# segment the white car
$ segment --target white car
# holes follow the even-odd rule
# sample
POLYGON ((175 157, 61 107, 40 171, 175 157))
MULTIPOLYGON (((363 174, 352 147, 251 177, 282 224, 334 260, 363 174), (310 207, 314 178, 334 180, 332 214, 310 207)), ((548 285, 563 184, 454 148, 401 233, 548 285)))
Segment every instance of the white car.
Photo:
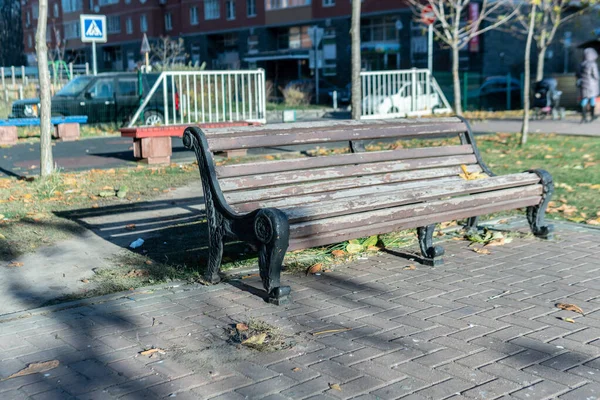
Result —
POLYGON ((378 94, 371 94, 364 97, 362 104, 364 114, 371 115, 399 114, 404 115, 414 112, 432 110, 440 105, 440 101, 438 96, 433 90, 428 96, 422 86, 417 84, 414 108, 413 105, 412 83, 404 83, 395 94, 388 95, 389 91, 394 91, 384 87, 378 90, 378 94))

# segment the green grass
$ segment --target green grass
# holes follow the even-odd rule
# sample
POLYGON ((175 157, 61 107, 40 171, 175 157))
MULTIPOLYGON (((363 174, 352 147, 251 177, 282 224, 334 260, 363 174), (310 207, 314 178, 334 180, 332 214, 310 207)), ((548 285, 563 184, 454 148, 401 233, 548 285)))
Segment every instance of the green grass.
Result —
POLYGON ((331 108, 330 106, 326 105, 309 104, 309 105, 288 106, 283 103, 267 103, 266 107, 267 111, 272 111, 295 110, 320 110, 326 108, 331 108))

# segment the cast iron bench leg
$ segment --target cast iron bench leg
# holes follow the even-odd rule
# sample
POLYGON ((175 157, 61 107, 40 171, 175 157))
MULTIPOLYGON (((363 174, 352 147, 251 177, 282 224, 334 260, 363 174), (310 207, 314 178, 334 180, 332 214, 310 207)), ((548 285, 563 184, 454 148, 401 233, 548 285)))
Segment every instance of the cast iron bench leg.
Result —
POLYGON ((545 217, 545 213, 549 202, 554 191, 554 188, 552 176, 546 171, 542 170, 532 170, 528 172, 536 173, 541 179, 541 183, 543 186, 542 201, 536 206, 527 207, 526 215, 532 232, 535 236, 545 239, 552 239, 553 237, 554 226, 550 224, 546 224, 545 217))
POLYGON ((285 214, 279 210, 275 209, 262 209, 256 215, 254 222, 254 229, 256 237, 260 243, 259 250, 259 266, 261 279, 264 287, 268 295, 268 302, 277 305, 285 304, 289 302, 289 295, 291 290, 289 286, 280 286, 280 276, 284 257, 289 244, 289 226, 287 218, 285 214))
POLYGON ((433 235, 435 228, 435 224, 431 224, 424 227, 417 228, 418 239, 421 251, 423 258, 424 264, 428 265, 435 266, 443 264, 443 260, 441 257, 445 252, 443 247, 433 245, 433 235))
POLYGON ((205 280, 213 284, 219 283, 221 279, 219 275, 219 271, 222 259, 224 246, 224 227, 222 215, 216 211, 214 207, 207 207, 206 210, 207 214, 209 247, 209 257, 205 274, 205 280))
POLYGON ((471 217, 467 219, 465 225, 464 224, 464 229, 467 233, 472 232, 477 232, 477 228, 479 216, 474 216, 476 217, 471 217))

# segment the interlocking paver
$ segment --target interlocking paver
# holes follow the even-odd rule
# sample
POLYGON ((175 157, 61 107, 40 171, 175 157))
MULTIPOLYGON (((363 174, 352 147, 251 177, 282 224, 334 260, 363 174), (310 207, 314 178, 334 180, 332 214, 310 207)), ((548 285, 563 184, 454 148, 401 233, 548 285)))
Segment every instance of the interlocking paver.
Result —
POLYGON ((398 398, 404 395, 410 394, 430 386, 427 382, 411 377, 406 378, 393 384, 377 390, 373 391, 372 394, 381 399, 385 400, 398 398))
POLYGON ((585 385, 564 394, 559 397, 562 400, 580 400, 584 399, 595 400, 600 398, 600 384, 594 383, 589 383, 585 385))

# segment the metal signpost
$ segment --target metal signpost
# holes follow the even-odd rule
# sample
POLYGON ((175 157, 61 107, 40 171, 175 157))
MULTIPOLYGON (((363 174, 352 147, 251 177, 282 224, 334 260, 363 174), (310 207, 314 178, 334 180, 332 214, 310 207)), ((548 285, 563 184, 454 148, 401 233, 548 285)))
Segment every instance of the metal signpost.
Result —
POLYGON ((421 12, 421 20, 424 24, 428 26, 428 68, 430 72, 432 72, 433 64, 433 25, 436 20, 435 14, 431 5, 426 5, 421 12))
POLYGON ((144 33, 140 53, 144 55, 145 57, 145 72, 148 73, 149 71, 149 54, 151 50, 148 39, 146 33, 144 33))
POLYGON ((316 103, 319 104, 319 71, 321 59, 318 48, 322 39, 324 35, 324 29, 317 26, 312 26, 308 28, 308 33, 311 40, 313 44, 314 52, 314 60, 316 87, 316 103))
POLYGON ((97 66, 96 43, 107 43, 107 36, 106 15, 87 15, 83 14, 80 15, 81 41, 84 43, 92 43, 93 74, 97 76, 97 66))

